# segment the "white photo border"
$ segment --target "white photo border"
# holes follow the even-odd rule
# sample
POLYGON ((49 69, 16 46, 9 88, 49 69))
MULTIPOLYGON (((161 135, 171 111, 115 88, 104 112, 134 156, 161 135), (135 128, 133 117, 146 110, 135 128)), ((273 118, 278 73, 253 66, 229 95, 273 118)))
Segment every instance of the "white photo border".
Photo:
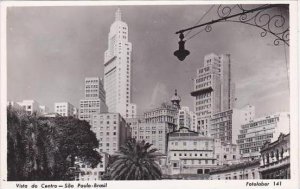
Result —
POLYGON ((32 185, 36 184, 38 188, 43 188, 41 184, 50 185, 64 185, 70 183, 76 187, 79 182, 83 184, 90 183, 92 186, 94 182, 100 184, 107 183, 107 188, 126 188, 149 189, 166 187, 176 189, 194 189, 203 188, 207 189, 226 188, 234 188, 238 189, 249 188, 258 188, 254 187, 246 186, 246 182, 262 182, 272 183, 279 180, 171 180, 149 181, 62 181, 30 181, 22 182, 6 181, 7 175, 7 156, 6 152, 7 146, 7 114, 6 110, 7 94, 7 74, 6 23, 6 18, 7 8, 12 7, 51 6, 95 6, 118 5, 193 5, 226 4, 240 3, 243 4, 262 4, 266 3, 273 4, 290 4, 290 63, 290 114, 291 146, 291 179, 285 180, 280 180, 283 184, 279 186, 268 185, 270 186, 260 188, 299 189, 299 126, 299 96, 300 92, 299 87, 299 72, 297 52, 298 52, 298 38, 297 29, 299 29, 298 22, 298 1, 290 1, 4 1, 0 2, 1 8, 0 12, 1 26, 0 24, 1 36, 0 40, 1 44, 0 58, 1 56, 1 81, 1 91, 0 95, 1 103, 0 126, 1 136, 0 140, 1 148, 0 174, 1 182, 0 188, 5 188, 10 189, 17 188, 16 184, 27 184, 30 189, 32 185))

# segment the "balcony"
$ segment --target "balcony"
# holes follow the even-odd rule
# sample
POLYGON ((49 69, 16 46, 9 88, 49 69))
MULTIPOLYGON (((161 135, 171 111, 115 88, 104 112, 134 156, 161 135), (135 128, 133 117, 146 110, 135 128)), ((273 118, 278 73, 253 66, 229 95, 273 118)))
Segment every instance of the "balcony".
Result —
POLYGON ((197 96, 205 93, 209 93, 209 92, 213 91, 212 87, 210 86, 206 87, 204 87, 197 90, 191 92, 191 96, 197 96))

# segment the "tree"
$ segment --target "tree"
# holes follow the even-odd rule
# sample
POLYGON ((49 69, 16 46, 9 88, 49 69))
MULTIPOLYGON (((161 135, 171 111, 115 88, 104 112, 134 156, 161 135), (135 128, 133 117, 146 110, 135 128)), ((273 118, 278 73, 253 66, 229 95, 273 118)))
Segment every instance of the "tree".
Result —
POLYGON ((108 167, 107 172, 104 176, 105 179, 114 180, 156 180, 161 179, 162 174, 159 165, 155 161, 157 157, 156 153, 157 149, 149 149, 153 145, 144 141, 137 141, 134 139, 128 139, 124 145, 120 147, 120 152, 113 163, 108 167))
POLYGON ((7 148, 7 156, 8 180, 16 181, 31 180, 72 180, 74 176, 72 171, 75 166, 75 158, 94 167, 100 162, 101 158, 100 154, 94 149, 98 148, 98 142, 94 133, 90 130, 90 126, 86 121, 82 121, 72 117, 44 118, 34 115, 29 115, 25 112, 16 110, 11 107, 8 107, 7 120, 7 139, 8 143, 7 148))

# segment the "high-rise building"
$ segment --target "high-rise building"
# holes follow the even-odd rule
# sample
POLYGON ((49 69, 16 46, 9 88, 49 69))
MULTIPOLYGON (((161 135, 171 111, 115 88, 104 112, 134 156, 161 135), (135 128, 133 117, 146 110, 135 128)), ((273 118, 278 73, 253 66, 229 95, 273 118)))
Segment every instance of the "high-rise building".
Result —
POLYGON ((74 109, 76 109, 73 105, 68 102, 56 102, 54 105, 54 112, 62 116, 66 117, 70 116, 74 116, 74 109))
POLYGON ((216 139, 220 139, 221 143, 226 143, 237 144, 238 135, 241 128, 241 125, 245 124, 254 119, 255 113, 255 107, 250 105, 248 105, 240 109, 235 108, 227 110, 213 114, 210 122, 211 124, 210 132, 212 136, 216 139))
POLYGON ((131 62, 132 44, 128 40, 128 27, 126 23, 122 21, 121 16, 121 12, 119 8, 115 14, 115 20, 111 26, 108 38, 108 48, 105 52, 104 57, 104 88, 106 92, 106 103, 108 107, 108 111, 111 112, 119 113, 125 118, 130 118, 136 116, 136 105, 131 103, 131 62))
POLYGON ((168 126, 168 132, 174 131, 176 124, 176 119, 177 111, 178 111, 176 107, 167 103, 162 103, 160 107, 149 110, 144 113, 145 122, 148 123, 166 123, 168 126))
POLYGON ((277 139, 281 133, 285 134, 290 133, 290 118, 289 113, 283 112, 277 113, 267 116, 258 118, 252 120, 248 123, 241 126, 240 135, 239 133, 237 142, 239 146, 242 158, 247 159, 254 159, 260 157, 260 151, 262 147, 265 142, 272 142, 272 140, 277 139))
POLYGON ((118 151, 119 151, 120 146, 124 144, 127 138, 129 138, 131 135, 130 127, 127 124, 124 118, 118 113, 102 113, 98 114, 93 114, 92 117, 92 124, 91 130, 96 133, 96 136, 99 141, 99 151, 102 152, 109 153, 107 154, 113 155, 118 151))
POLYGON ((202 130, 198 131, 204 133, 205 135, 209 135, 210 127, 210 119, 213 114, 226 110, 233 108, 234 96, 234 86, 231 80, 231 74, 230 55, 227 54, 218 56, 218 55, 212 53, 204 56, 204 66, 197 70, 197 75, 195 80, 194 78, 194 86, 193 90, 190 94, 194 97, 194 111, 198 118, 198 124, 202 130))
POLYGON ((102 113, 106 113, 107 111, 107 107, 105 103, 105 93, 101 79, 98 77, 87 77, 89 78, 85 78, 85 98, 81 100, 80 99, 79 115, 79 119, 88 121, 91 124, 92 115, 95 114, 102 113))
POLYGON ((191 111, 190 111, 189 107, 185 107, 185 105, 183 108, 182 106, 178 112, 177 117, 177 129, 181 128, 179 127, 184 127, 188 128, 193 131, 197 131, 197 117, 195 113, 191 111))

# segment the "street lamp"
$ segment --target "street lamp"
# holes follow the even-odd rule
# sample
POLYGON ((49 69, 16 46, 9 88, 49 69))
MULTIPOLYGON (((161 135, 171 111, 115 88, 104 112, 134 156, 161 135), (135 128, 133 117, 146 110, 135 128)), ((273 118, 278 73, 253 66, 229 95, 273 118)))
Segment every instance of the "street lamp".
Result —
POLYGON ((183 40, 184 36, 184 32, 190 31, 198 28, 205 27, 204 30, 209 33, 212 29, 212 25, 217 23, 224 22, 240 23, 255 27, 261 29, 260 37, 265 37, 269 33, 275 37, 273 44, 276 46, 282 43, 289 46, 289 26, 284 15, 283 16, 283 11, 289 10, 288 6, 284 5, 276 4, 265 5, 261 5, 255 8, 250 9, 246 9, 241 5, 232 5, 234 6, 226 5, 220 5, 217 9, 218 20, 217 19, 188 28, 177 31, 175 34, 179 34, 180 41, 178 43, 180 48, 173 53, 182 62, 190 53, 184 46, 186 41, 183 40), (266 12, 270 9, 277 9, 280 11, 274 12, 266 12))
POLYGON ((185 49, 185 41, 183 40, 184 36, 183 33, 180 33, 179 37, 180 39, 179 43, 178 41, 179 47, 179 49, 174 52, 174 55, 181 61, 183 61, 190 53, 189 51, 185 49))

